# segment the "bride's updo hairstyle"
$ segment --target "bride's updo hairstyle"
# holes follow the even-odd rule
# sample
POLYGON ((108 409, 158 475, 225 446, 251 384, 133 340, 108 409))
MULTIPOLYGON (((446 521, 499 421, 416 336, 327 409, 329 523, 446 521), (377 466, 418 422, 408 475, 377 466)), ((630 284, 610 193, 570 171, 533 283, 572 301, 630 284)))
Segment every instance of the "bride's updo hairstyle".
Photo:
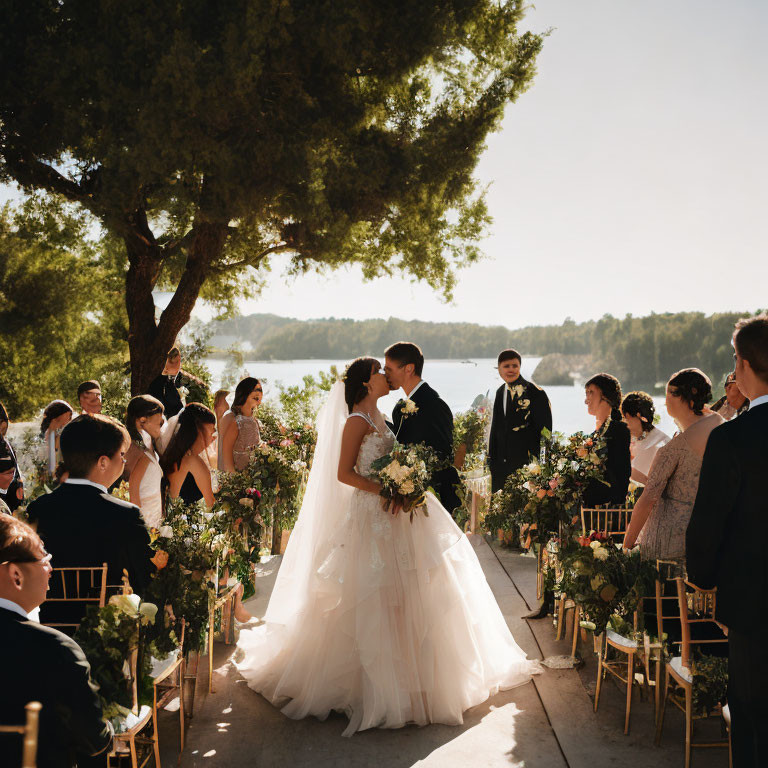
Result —
POLYGON ((191 449, 202 430, 203 425, 210 424, 215 426, 216 420, 214 413, 207 407, 199 403, 190 403, 178 414, 178 428, 160 459, 160 465, 166 475, 176 471, 186 453, 191 449))
POLYGON ((595 375, 586 382, 585 388, 591 385, 597 387, 600 391, 604 400, 610 404, 612 410, 611 415, 612 420, 622 420, 622 414, 620 408, 622 400, 622 392, 620 383, 618 379, 612 375, 604 372, 595 375))
POLYGON ((712 399, 712 388, 710 379, 698 368, 687 368, 679 371, 670 378, 667 385, 673 390, 672 394, 687 402, 695 415, 702 415, 704 406, 712 399))
POLYGON ((249 395, 255 390, 261 387, 259 379, 252 377, 246 377, 239 382, 236 387, 231 408, 232 413, 237 415, 241 413, 242 407, 245 403, 249 395))
POLYGON ((351 413, 355 405, 364 399, 367 394, 367 390, 366 383, 369 381, 374 370, 379 370, 381 366, 379 361, 373 358, 367 357, 361 357, 353 361, 347 368, 343 378, 345 389, 345 400, 350 413, 351 413))

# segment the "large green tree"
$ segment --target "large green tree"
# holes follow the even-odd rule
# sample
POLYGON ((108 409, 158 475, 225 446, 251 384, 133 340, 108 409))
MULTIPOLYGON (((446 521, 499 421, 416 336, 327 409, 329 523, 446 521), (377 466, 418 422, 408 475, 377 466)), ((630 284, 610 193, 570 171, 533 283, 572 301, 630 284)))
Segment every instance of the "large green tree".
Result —
POLYGON ((357 262, 368 278, 400 270, 450 293, 454 268, 473 261, 488 214, 472 174, 488 133, 499 125, 504 108, 530 84, 542 36, 517 31, 523 11, 523 0, 333 0, 133 1, 92 3, 88 0, 5 0, 0 11, 0 178, 63 196, 96 216, 106 231, 123 242, 128 265, 124 281, 133 392, 144 391, 201 295, 224 304, 250 283, 242 271, 253 266, 262 275, 273 253, 287 252, 294 272, 357 262), (174 297, 157 319, 152 291, 170 287, 174 297))

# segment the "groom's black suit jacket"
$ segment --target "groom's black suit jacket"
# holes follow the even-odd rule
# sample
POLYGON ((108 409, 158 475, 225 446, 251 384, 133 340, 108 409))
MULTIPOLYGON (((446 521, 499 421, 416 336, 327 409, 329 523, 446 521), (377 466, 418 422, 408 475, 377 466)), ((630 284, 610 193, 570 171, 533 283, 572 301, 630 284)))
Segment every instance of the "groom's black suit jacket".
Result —
POLYGON ((687 574, 690 580, 701 588, 717 588, 717 618, 734 631, 747 634, 765 629, 765 621, 759 622, 761 612, 754 601, 768 590, 768 570, 766 566, 765 545, 768 532, 768 494, 765 489, 768 472, 768 403, 756 406, 738 417, 715 428, 709 436, 703 459, 697 495, 686 535, 687 574))
MULTIPOLYGON (((150 559, 153 555, 147 530, 137 506, 116 498, 93 486, 64 483, 51 493, 41 496, 28 506, 29 522, 34 523, 47 551, 52 555, 52 566, 98 566, 106 561, 108 565, 107 584, 120 586, 124 568, 128 573, 131 586, 136 594, 142 595, 155 569, 150 559)), ((44 603, 41 608, 41 622, 79 621, 84 613, 84 604, 76 603, 68 604, 44 603)), ((51 583, 50 597, 57 597, 58 580, 51 583)))
POLYGON ((423 443, 434 449, 440 458, 450 463, 450 466, 441 470, 434 475, 431 483, 439 495, 442 504, 450 513, 461 504, 454 487, 459 481, 458 473, 452 463, 454 458, 453 441, 453 416, 449 407, 425 381, 410 398, 417 406, 417 412, 404 417, 402 410, 402 402, 395 406, 393 413, 393 423, 398 442, 406 445, 423 443))
MULTIPOLYGON (((33 700, 43 704, 40 714, 37 762, 38 768, 67 768, 75 766, 105 765, 105 751, 111 742, 112 730, 102 719, 102 710, 96 686, 90 680, 88 663, 80 647, 63 633, 30 620, 11 610, 0 608, 0 655, 2 667, 0 674, 0 722, 4 724, 23 724, 25 720, 24 705, 33 700)), ((3 734, 0 746, 0 765, 21 765, 21 738, 3 734)))

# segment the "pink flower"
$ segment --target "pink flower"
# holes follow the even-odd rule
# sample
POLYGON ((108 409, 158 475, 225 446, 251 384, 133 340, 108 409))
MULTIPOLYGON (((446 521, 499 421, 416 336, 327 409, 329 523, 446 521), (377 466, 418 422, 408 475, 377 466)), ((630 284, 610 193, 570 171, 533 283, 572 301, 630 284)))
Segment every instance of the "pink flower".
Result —
POLYGON ((549 481, 549 486, 551 490, 555 490, 557 487, 559 483, 559 479, 558 478, 554 478, 549 481))
POLYGON ((294 444, 295 443, 291 440, 286 438, 286 439, 281 440, 279 444, 282 447, 286 447, 294 444))

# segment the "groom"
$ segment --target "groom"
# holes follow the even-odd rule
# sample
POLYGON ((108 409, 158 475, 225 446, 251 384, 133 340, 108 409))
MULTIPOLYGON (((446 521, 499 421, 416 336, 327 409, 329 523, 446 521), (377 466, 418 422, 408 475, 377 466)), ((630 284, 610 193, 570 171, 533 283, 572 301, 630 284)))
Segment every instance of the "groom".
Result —
POLYGON ((459 483, 458 473, 453 464, 453 416, 449 407, 429 385, 421 378, 424 362, 423 354, 417 345, 407 342, 399 342, 386 349, 384 371, 391 390, 403 389, 408 399, 402 400, 394 407, 392 420, 397 441, 403 444, 423 443, 433 448, 441 459, 448 462, 449 466, 437 472, 431 480, 431 484, 438 494, 444 507, 451 513, 461 505, 454 486, 459 483))

